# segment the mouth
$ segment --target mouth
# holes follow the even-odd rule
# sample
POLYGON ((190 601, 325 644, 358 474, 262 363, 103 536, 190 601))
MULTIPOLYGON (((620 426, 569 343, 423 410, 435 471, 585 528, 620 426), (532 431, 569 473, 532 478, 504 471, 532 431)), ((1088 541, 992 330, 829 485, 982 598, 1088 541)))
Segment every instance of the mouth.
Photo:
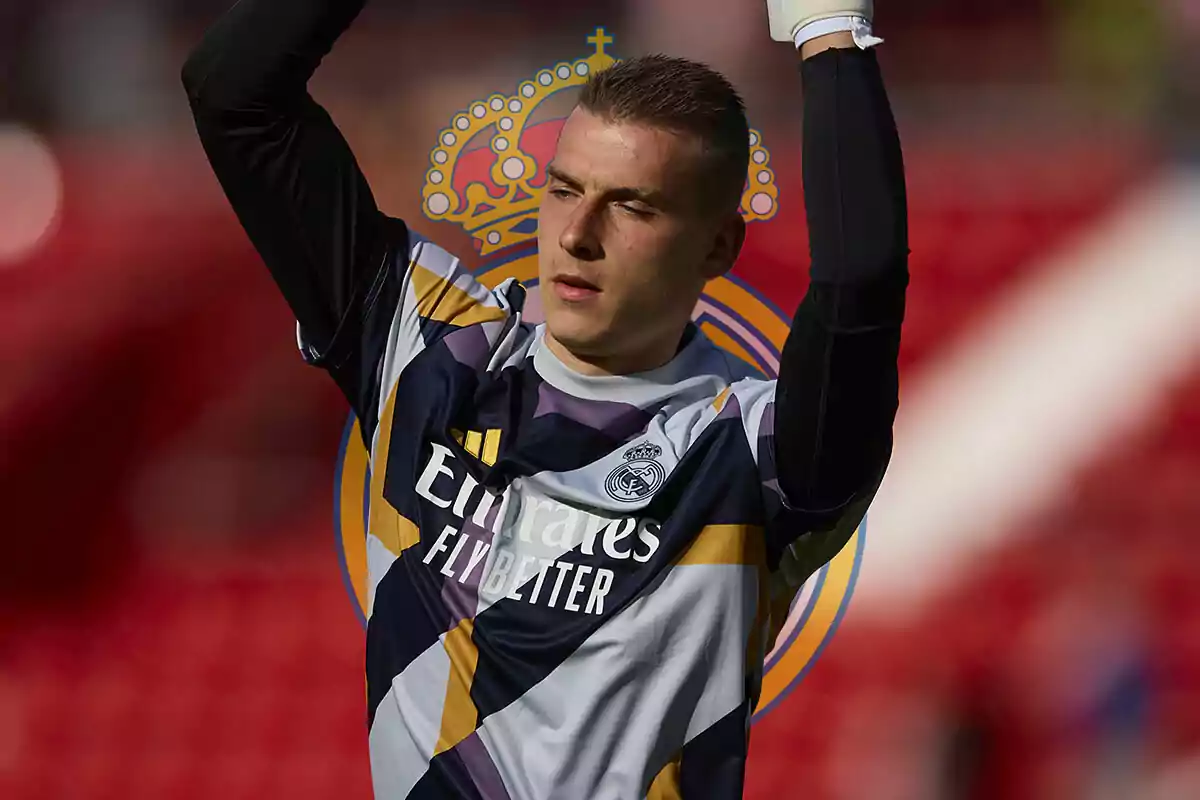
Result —
POLYGON ((552 279, 553 288, 558 297, 567 302, 583 302, 598 296, 601 292, 600 288, 594 284, 578 276, 572 275, 560 275, 552 279))

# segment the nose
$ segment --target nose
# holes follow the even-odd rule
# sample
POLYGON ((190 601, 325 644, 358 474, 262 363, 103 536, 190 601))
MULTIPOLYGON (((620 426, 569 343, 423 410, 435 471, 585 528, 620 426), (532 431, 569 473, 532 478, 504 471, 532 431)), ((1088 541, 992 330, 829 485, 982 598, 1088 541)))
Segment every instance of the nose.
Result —
POLYGON ((599 223, 596 211, 582 202, 574 211, 560 235, 560 246, 574 258, 584 261, 600 260, 603 256, 603 250, 597 230, 599 223))

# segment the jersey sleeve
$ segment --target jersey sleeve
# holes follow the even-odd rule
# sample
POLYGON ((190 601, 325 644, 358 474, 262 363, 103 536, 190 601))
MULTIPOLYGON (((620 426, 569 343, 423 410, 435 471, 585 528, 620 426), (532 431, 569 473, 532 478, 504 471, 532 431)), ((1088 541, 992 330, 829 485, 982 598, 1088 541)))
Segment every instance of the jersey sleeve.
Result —
POLYGON ((457 258, 409 230, 405 223, 382 214, 345 137, 307 89, 312 74, 362 8, 363 0, 240 0, 209 29, 187 59, 181 75, 204 151, 238 218, 295 315, 297 343, 305 361, 329 372, 357 415, 365 442, 370 445, 389 391, 405 367, 431 343, 452 328, 505 319, 520 286, 507 285, 495 294, 476 282, 457 258))
MULTIPOLYGON (((781 454, 778 447, 777 418, 779 385, 777 381, 748 378, 733 384, 731 390, 738 403, 738 409, 758 471, 764 505, 768 566, 774 571, 785 570, 797 586, 839 552, 858 527, 882 479, 882 469, 877 469, 840 502, 819 506, 802 504, 798 498, 790 497, 780 480, 781 454)), ((850 449, 855 445, 847 439, 854 434, 832 430, 821 420, 813 419, 814 439, 820 440, 825 433, 831 449, 812 448, 806 451, 806 456, 817 464, 840 458, 837 447, 840 442, 850 449)), ((816 394, 829 387, 815 386, 812 391, 816 394)), ((852 452, 844 460, 854 460, 852 452)))
MULTIPOLYGON (((865 516, 882 478, 882 471, 862 485, 845 503, 833 508, 805 508, 791 499, 781 484, 777 425, 778 381, 749 378, 733 383, 729 390, 738 408, 729 410, 740 415, 760 481, 767 563, 770 574, 768 587, 769 641, 774 641, 788 617, 793 600, 808 579, 836 556, 850 540, 865 516)), ((810 453, 814 461, 820 462, 818 454, 810 453)), ((735 403, 726 402, 727 408, 735 403)))
POLYGON ((777 382, 756 388, 746 400, 746 423, 763 483, 768 522, 768 561, 795 586, 838 553, 855 531, 882 481, 892 450, 892 429, 899 401, 898 357, 909 277, 907 207, 903 160, 897 129, 875 52, 835 47, 804 60, 801 69, 805 89, 803 152, 804 193, 812 262, 808 290, 795 315, 781 357, 777 382))
POLYGON ((181 74, 199 138, 215 174, 236 215, 303 329, 306 358, 327 368, 357 413, 369 407, 373 354, 361 351, 365 330, 370 329, 387 285, 392 260, 409 249, 406 225, 382 214, 344 136, 306 88, 311 75, 362 7, 362 0, 241 0, 211 26, 186 60, 181 74))
POLYGON ((307 89, 310 77, 363 6, 363 0, 241 0, 210 28, 188 58, 181 73, 199 137, 215 173, 236 214, 297 319, 296 339, 304 360, 329 372, 353 408, 368 447, 390 390, 405 367, 427 346, 451 328, 505 319, 516 290, 510 285, 494 294, 476 282, 456 258, 381 212, 344 136, 307 89))

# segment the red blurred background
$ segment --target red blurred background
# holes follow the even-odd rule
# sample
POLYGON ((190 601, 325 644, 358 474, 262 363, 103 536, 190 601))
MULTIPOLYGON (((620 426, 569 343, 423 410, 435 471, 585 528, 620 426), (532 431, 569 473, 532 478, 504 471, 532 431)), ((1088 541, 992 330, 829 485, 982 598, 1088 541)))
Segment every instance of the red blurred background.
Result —
MULTIPOLYGON (((802 684, 754 730, 748 798, 1200 798, 1200 328, 1199 235, 1183 222, 1200 207, 1200 5, 1192 0, 909 1, 877 4, 877 32, 907 155, 913 278, 902 356, 903 399, 895 459, 875 509, 859 592, 837 636, 802 684), (960 437, 955 428, 1002 431, 1007 450, 960 437), (1030 372, 1042 351, 1065 354, 1048 373, 1030 372), (939 490, 955 509, 951 525, 938 515, 939 490)), ((297 358, 291 317, 218 190, 191 127, 177 73, 188 50, 227 0, 51 0, 35 5, 0 1, 0 509, 0 796, 20 798, 369 797, 363 693, 363 636, 342 583, 332 535, 333 467, 346 410, 333 385, 297 358)), ((762 3, 670 0, 418 4, 375 0, 319 71, 313 88, 349 137, 384 209, 468 259, 474 250, 463 231, 422 218, 419 191, 430 143, 459 108, 559 60, 583 55, 596 24, 613 33, 618 57, 657 49, 707 60, 738 84, 771 152, 783 204, 774 221, 753 226, 737 273, 790 313, 805 289, 806 249, 799 167, 800 83, 788 48, 768 48, 762 3)))

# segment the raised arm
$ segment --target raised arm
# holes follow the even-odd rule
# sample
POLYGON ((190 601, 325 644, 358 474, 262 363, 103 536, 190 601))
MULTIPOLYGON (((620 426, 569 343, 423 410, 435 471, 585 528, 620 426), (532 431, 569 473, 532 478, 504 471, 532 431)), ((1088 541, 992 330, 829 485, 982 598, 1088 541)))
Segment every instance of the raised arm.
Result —
MULTIPOLYGON (((783 352, 776 393, 775 444, 779 485, 792 509, 806 513, 813 530, 853 527, 875 491, 890 458, 893 423, 898 403, 897 359, 908 274, 907 210, 902 158, 897 131, 874 50, 860 48, 854 43, 874 44, 858 21, 843 27, 859 29, 810 40, 800 49, 804 93, 803 172, 812 261, 810 287, 797 312, 783 352)), ((815 561, 828 560, 844 542, 826 541, 815 561)))
POLYGON ((379 213, 369 187, 349 147, 327 113, 308 95, 307 82, 334 42, 360 11, 364 0, 241 0, 206 33, 183 67, 182 76, 203 147, 237 215, 293 311, 303 334, 305 359, 328 368, 354 406, 365 405, 360 330, 372 304, 371 289, 390 249, 404 248, 407 235, 402 224, 379 213))

